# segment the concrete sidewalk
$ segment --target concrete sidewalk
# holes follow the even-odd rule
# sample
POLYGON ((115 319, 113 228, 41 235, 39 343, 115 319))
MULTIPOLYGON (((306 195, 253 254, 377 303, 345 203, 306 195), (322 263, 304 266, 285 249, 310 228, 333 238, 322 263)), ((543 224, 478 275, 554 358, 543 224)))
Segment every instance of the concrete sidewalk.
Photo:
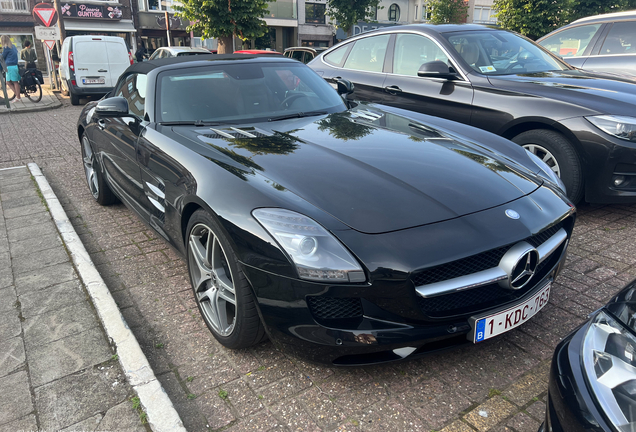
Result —
POLYGON ((6 114, 20 112, 33 112, 47 110, 61 107, 62 105, 54 93, 47 84, 42 85, 42 99, 38 102, 33 102, 31 101, 23 95, 22 96, 21 101, 10 102, 10 108, 7 108, 3 99, 2 98, 2 92, 0 89, 0 114, 6 114))
POLYGON ((85 288, 75 269, 50 213, 47 203, 26 166, 0 170, 0 431, 104 431, 108 430, 145 431, 150 429, 145 423, 145 413, 139 408, 140 404, 119 363, 118 357, 111 348, 85 288))

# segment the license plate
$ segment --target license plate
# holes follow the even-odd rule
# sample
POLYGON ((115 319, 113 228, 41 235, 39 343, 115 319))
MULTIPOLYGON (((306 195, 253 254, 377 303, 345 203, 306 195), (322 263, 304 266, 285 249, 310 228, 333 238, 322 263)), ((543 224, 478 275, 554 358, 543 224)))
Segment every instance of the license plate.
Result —
POLYGON ((505 310, 489 316, 474 319, 473 343, 478 343, 506 332, 526 322, 544 307, 548 303, 551 285, 549 281, 539 292, 526 301, 522 303, 505 310))
POLYGON ((83 84, 105 84, 105 79, 103 78, 99 78, 97 79, 84 79, 82 80, 83 84))

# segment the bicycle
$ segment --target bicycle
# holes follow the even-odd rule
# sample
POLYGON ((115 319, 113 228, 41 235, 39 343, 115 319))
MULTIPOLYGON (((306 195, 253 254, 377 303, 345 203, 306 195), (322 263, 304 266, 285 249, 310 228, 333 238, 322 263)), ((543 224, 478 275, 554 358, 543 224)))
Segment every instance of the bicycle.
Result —
MULTIPOLYGON (((27 97, 27 98, 33 102, 39 102, 42 98, 42 90, 41 85, 37 77, 36 69, 26 69, 20 80, 20 93, 27 97)), ((7 92, 8 100, 13 100, 16 96, 12 88, 7 85, 7 92)))

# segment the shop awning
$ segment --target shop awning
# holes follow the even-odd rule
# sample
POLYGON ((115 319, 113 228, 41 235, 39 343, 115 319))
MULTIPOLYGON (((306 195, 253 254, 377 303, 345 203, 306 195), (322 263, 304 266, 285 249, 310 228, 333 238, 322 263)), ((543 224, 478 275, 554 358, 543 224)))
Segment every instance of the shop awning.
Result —
POLYGON ((105 22, 82 20, 78 20, 64 19, 64 26, 67 31, 84 31, 107 32, 135 32, 138 31, 134 28, 132 20, 124 20, 109 22, 105 22))

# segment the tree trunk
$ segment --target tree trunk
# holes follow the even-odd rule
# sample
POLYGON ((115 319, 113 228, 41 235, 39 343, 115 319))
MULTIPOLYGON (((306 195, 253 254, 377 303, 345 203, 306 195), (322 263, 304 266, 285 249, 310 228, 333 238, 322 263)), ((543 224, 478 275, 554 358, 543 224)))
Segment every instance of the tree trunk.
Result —
POLYGON ((226 37, 219 37, 218 40, 217 54, 228 54, 233 53, 233 36, 228 36, 226 37))

